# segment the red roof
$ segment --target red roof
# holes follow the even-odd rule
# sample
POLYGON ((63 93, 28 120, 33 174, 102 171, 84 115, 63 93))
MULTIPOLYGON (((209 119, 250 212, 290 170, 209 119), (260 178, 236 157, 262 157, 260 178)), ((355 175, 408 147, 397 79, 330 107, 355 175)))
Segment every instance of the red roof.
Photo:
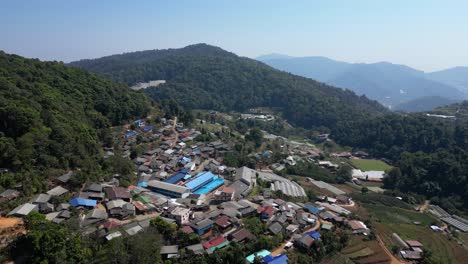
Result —
POLYGON ((135 201, 132 203, 139 211, 143 211, 147 210, 147 208, 144 204, 139 201, 135 201))
POLYGON ((189 234, 194 233, 194 230, 189 226, 185 226, 181 229, 182 231, 183 232, 189 234))
POLYGON ((406 240, 408 241, 404 241, 411 247, 421 247, 423 246, 422 243, 418 242, 420 241, 412 240, 406 240))
POLYGON ((221 227, 224 228, 225 228, 232 224, 231 223, 229 220, 230 220, 229 217, 228 217, 224 215, 225 216, 218 217, 215 221, 216 224, 221 227))
POLYGON ((268 206, 264 207, 264 208, 261 213, 264 214, 268 215, 272 215, 274 212, 274 211, 273 207, 269 206, 268 206))
POLYGON ((110 220, 108 221, 103 224, 104 228, 109 229, 111 229, 119 226, 120 225, 119 223, 115 221, 110 220))
POLYGON ((212 247, 215 247, 223 243, 227 242, 227 241, 223 236, 219 236, 207 242, 203 243, 203 248, 204 246, 207 250, 208 249, 212 247))
POLYGON ((231 193, 231 194, 235 192, 235 190, 229 187, 224 186, 224 187, 221 191, 225 193, 231 193))

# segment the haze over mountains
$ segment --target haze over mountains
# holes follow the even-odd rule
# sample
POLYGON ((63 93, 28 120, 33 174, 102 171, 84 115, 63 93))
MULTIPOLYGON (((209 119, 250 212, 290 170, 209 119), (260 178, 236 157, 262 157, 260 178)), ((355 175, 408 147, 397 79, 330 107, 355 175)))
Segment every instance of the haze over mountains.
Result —
POLYGON ((459 67, 438 72, 428 73, 405 66, 386 62, 372 63, 368 64, 362 63, 351 63, 333 60, 325 57, 294 57, 278 54, 271 54, 258 57, 257 59, 275 68, 320 81, 338 87, 350 89, 360 95, 364 95, 379 102, 392 109, 410 111, 421 111, 430 110, 435 107, 462 100, 468 96, 468 67, 459 67))

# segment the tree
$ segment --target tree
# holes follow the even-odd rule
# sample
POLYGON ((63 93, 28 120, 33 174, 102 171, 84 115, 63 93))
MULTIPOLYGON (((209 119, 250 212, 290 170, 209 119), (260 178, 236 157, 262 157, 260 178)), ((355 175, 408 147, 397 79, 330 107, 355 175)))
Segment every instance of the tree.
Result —
POLYGON ((28 231, 26 235, 18 238, 12 245, 12 253, 13 258, 20 257, 26 257, 30 262, 37 263, 85 263, 91 261, 92 252, 88 246, 84 242, 79 235, 70 231, 64 227, 45 220, 45 216, 35 212, 33 212, 26 217, 26 227, 28 231))
POLYGON ((252 128, 249 132, 247 136, 246 134, 246 139, 253 142, 256 148, 260 147, 263 141, 263 133, 258 127, 254 127, 256 128, 252 128))
POLYGON ((368 193, 369 191, 369 189, 365 186, 361 188, 361 194, 364 195, 368 193))
POLYGON ((338 183, 343 183, 352 179, 352 168, 348 165, 345 164, 341 165, 337 172, 337 176, 336 179, 338 183))

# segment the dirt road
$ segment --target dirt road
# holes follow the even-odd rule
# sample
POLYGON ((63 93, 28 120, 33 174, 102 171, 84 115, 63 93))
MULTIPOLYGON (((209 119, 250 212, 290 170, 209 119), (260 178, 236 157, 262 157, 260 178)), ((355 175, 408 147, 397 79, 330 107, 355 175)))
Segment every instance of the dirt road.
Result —
MULTIPOLYGON (((282 243, 279 247, 272 251, 271 250, 271 254, 272 256, 276 256, 282 254, 284 250, 285 246, 288 242, 292 242, 292 239, 290 239, 282 243)), ((302 234, 304 234, 308 232, 314 231, 318 229, 320 227, 321 223, 320 219, 317 219, 316 223, 315 224, 312 228, 309 229, 304 231, 302 234)))
POLYGON ((420 208, 420 212, 423 213, 427 210, 430 204, 430 201, 429 200, 425 200, 423 204, 422 204, 420 208))
POLYGON ((377 234, 376 237, 378 241, 378 242, 381 247, 389 257, 391 260, 390 264, 408 264, 409 262, 402 261, 395 257, 387 248, 380 237, 377 234))

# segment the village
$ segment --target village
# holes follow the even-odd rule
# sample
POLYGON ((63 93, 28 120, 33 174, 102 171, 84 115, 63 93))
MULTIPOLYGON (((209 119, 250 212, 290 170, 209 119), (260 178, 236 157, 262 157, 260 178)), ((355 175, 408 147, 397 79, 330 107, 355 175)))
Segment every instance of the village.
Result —
MULTIPOLYGON (((122 151, 122 157, 131 159, 135 167, 136 181, 125 187, 119 184, 120 175, 114 175, 109 182, 87 182, 78 192, 72 192, 69 183, 77 173, 70 171, 56 178, 49 191, 38 194, 31 200, 5 213, 9 219, 22 219, 32 212, 40 212, 48 220, 58 224, 77 216, 80 232, 84 235, 95 235, 105 242, 121 237, 132 236, 147 229, 155 218, 174 226, 183 233, 197 237, 197 243, 181 247, 176 244, 166 244, 161 247, 160 253, 163 259, 178 259, 183 251, 197 255, 212 254, 234 242, 239 243, 255 242, 258 238, 244 223, 253 219, 260 220, 265 229, 262 236, 282 239, 275 248, 265 248, 251 252, 245 256, 246 263, 288 263, 288 252, 299 250, 306 252, 320 249, 322 232, 341 233, 346 232, 353 236, 370 237, 373 231, 352 211, 356 204, 348 192, 323 181, 306 178, 306 183, 317 189, 325 190, 328 195, 310 195, 301 182, 285 176, 283 172, 287 166, 294 166, 301 160, 312 162, 322 169, 335 173, 342 164, 338 160, 369 156, 363 152, 352 153, 348 152, 332 153, 330 160, 319 160, 322 150, 314 146, 290 140, 283 160, 255 168, 226 166, 223 158, 225 154, 233 151, 234 143, 217 139, 207 142, 197 140, 204 132, 177 122, 177 118, 169 119, 161 118, 160 124, 150 124, 145 118, 124 126, 117 137, 122 151), (137 156, 130 150, 136 145, 145 145, 144 152, 137 156), (71 197, 67 201, 62 197, 71 197)), ((402 261, 420 261, 423 257, 422 243, 415 240, 404 240, 394 233, 394 240, 401 245, 401 251, 395 256, 402 261)), ((381 182, 386 171, 370 170, 364 171, 352 167, 350 184, 360 190, 363 182, 381 182)), ((458 226, 463 232, 467 232, 466 220, 441 212, 442 221, 458 226)), ((8 189, 0 194, 1 201, 7 203, 22 195, 20 190, 8 189)), ((267 157, 273 153, 269 150, 250 154, 255 158, 267 157)), ((115 155, 113 148, 104 148, 104 159, 115 155)), ((264 139, 269 140, 279 138, 265 132, 264 139)), ((383 190, 378 187, 368 187, 377 193, 383 190)), ((329 135, 319 135, 325 142, 329 135)), ((8 238, 3 238, 2 244, 8 243, 8 238)))

